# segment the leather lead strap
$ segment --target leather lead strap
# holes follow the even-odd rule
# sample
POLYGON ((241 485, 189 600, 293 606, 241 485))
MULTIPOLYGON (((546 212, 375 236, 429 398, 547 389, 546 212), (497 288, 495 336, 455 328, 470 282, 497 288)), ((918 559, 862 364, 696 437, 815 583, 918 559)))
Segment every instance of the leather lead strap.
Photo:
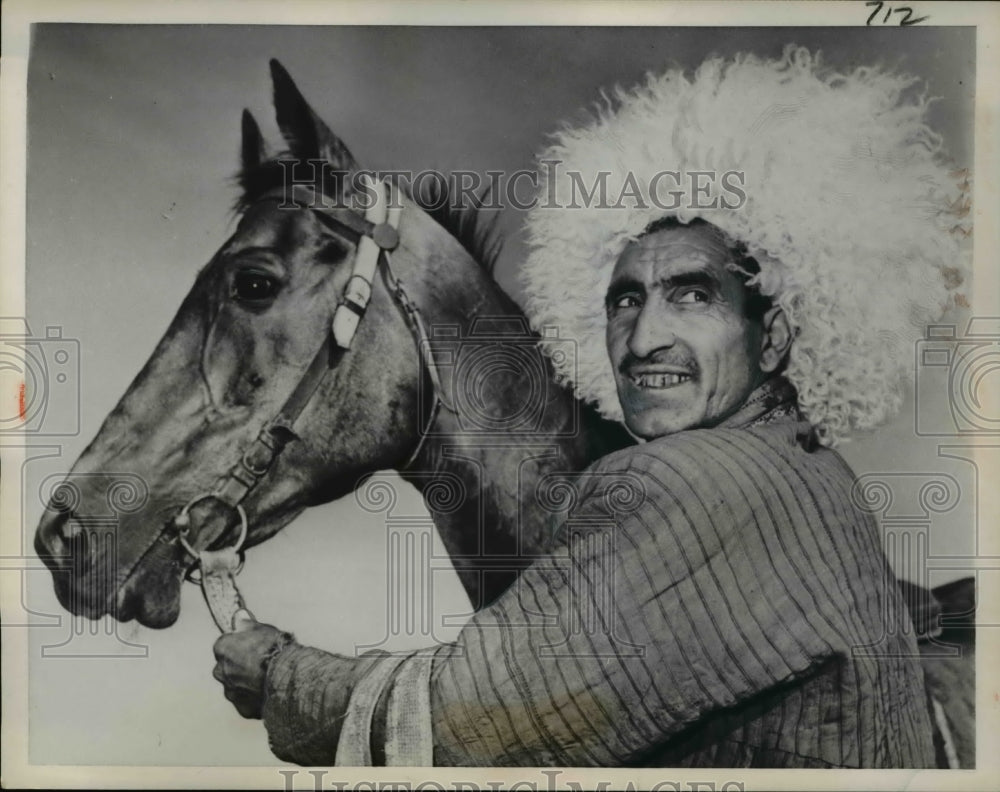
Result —
POLYGON ((236 572, 239 568, 239 558, 234 548, 228 547, 217 551, 203 550, 199 553, 202 592, 211 614, 219 630, 224 633, 233 632, 235 628, 235 615, 241 610, 248 610, 234 579, 236 572))

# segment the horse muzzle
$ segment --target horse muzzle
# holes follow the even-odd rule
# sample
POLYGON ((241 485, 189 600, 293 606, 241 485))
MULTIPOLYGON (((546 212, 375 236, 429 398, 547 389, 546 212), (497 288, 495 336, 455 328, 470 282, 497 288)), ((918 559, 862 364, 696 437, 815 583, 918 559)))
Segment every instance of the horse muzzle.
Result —
POLYGON ((71 613, 93 619, 109 615, 123 622, 135 618, 148 626, 166 626, 177 618, 180 584, 185 570, 184 553, 173 537, 168 536, 168 523, 177 510, 175 505, 144 509, 128 515, 87 514, 81 505, 58 502, 49 506, 39 524, 34 539, 34 550, 51 572, 56 596, 62 606, 71 613), (158 526, 157 530, 151 530, 150 522, 158 526))

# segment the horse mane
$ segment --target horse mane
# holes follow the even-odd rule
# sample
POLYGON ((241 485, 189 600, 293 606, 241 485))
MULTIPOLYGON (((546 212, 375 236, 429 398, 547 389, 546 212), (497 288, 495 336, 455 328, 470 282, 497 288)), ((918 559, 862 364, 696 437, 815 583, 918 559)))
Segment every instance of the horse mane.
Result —
MULTIPOLYGON (((498 258, 503 246, 503 240, 498 229, 499 211, 486 208, 490 194, 489 188, 469 196, 471 200, 458 203, 450 190, 446 178, 420 180, 420 189, 413 191, 405 184, 403 188, 408 197, 456 239, 483 270, 493 278, 498 258)), ((291 159, 292 155, 285 153, 249 168, 244 167, 234 178, 240 189, 240 195, 233 208, 235 213, 241 214, 263 195, 282 186, 285 178, 285 169, 281 164, 282 159, 291 159)), ((339 201, 339 195, 332 195, 329 186, 339 187, 342 176, 331 168, 316 185, 329 198, 339 201)))

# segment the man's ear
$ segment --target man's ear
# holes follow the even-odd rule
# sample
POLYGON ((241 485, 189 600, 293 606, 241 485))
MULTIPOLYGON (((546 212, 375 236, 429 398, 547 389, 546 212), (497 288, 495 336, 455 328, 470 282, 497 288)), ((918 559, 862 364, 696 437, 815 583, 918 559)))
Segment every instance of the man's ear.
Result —
POLYGON ((793 340, 793 332, 787 317, 782 308, 776 305, 769 309, 763 316, 763 330, 762 345, 759 365, 762 371, 767 374, 773 374, 781 368, 793 340))

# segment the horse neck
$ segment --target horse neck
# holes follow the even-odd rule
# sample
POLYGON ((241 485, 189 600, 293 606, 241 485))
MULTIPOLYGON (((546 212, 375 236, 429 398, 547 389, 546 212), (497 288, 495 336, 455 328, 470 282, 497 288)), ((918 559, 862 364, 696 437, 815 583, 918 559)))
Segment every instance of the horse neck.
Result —
MULTIPOLYGON (((595 459, 632 442, 623 428, 603 419, 575 399, 569 390, 556 384, 547 359, 531 341, 527 344, 541 368, 511 366, 476 385, 476 415, 510 415, 511 404, 520 404, 526 393, 537 393, 543 405, 528 424, 513 432, 485 433, 468 412, 468 401, 455 397, 455 384, 449 397, 455 410, 441 408, 416 458, 400 474, 422 492, 439 533, 474 607, 486 605, 511 585, 519 571, 553 546, 558 515, 544 507, 550 500, 539 494, 560 473, 562 479, 585 468, 595 459), (455 496, 446 503, 436 503, 436 497, 444 490, 455 496), (544 382, 538 383, 539 371, 544 372, 544 382)), ((480 317, 479 332, 483 331, 481 317, 491 316, 523 321, 521 310, 491 281, 446 301, 454 316, 465 317, 459 327, 468 332, 470 317, 480 317)), ((465 337, 455 343, 476 343, 475 337, 465 337)), ((492 328, 499 331, 502 321, 496 319, 492 328)))
POLYGON ((428 438, 412 466, 399 474, 421 491, 440 536, 473 606, 478 609, 492 601, 510 585, 519 570, 551 546, 552 532, 551 517, 539 505, 535 495, 539 483, 550 473, 579 470, 588 462, 577 439, 546 432, 523 435, 513 441, 481 437, 461 432, 456 416, 443 412, 432 429, 436 436, 428 438), (444 500, 436 495, 446 491, 444 500))

